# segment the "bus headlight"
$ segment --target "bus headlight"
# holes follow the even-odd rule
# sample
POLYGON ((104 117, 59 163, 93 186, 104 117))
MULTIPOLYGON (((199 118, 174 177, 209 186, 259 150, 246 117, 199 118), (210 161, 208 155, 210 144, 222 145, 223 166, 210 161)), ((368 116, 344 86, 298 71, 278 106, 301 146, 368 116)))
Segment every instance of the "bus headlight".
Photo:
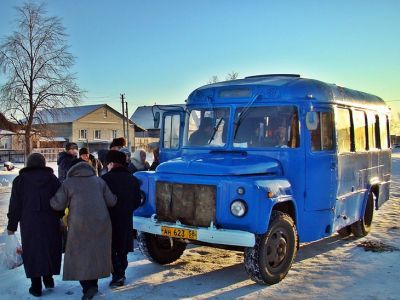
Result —
POLYGON ((247 207, 246 203, 242 200, 236 200, 232 202, 230 207, 231 211, 231 212, 234 216, 241 217, 245 215, 247 211, 247 207))

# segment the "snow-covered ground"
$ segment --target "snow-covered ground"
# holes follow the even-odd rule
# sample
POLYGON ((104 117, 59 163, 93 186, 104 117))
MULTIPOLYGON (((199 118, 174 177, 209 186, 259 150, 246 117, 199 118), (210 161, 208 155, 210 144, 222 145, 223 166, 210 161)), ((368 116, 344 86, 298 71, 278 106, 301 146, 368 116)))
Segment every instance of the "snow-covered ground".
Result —
MULTIPOLYGON (((186 298, 203 299, 207 298, 224 299, 241 298, 245 299, 268 298, 290 299, 294 298, 313 299, 400 299, 400 251, 368 252, 360 245, 368 241, 378 242, 400 249, 400 153, 393 153, 393 180, 390 200, 374 215, 374 227, 370 235, 361 239, 350 238, 341 239, 336 235, 320 241, 301 246, 296 260, 286 278, 278 284, 271 286, 259 285, 248 279, 244 270, 242 253, 203 247, 191 248, 185 252, 181 259, 169 266, 160 266, 147 261, 137 249, 129 257, 126 286, 113 290, 108 289, 109 279, 100 280, 99 285, 101 293, 96 299, 167 299, 186 298)), ((0 283, 1 299, 32 299, 28 293, 29 282, 25 277, 23 266, 13 270, 0 270, 0 283)), ((60 276, 56 276, 56 288, 52 291, 45 291, 42 298, 46 299, 81 299, 81 290, 78 282, 63 282, 60 276)), ((9 192, 0 188, 0 232, 5 229, 9 192)))

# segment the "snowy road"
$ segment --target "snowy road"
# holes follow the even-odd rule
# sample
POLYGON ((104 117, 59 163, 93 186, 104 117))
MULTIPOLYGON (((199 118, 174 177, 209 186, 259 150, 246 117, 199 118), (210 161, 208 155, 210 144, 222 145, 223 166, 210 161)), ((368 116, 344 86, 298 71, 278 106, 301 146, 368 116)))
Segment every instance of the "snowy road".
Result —
MULTIPOLYGON (((367 252, 359 245, 366 241, 379 241, 389 246, 400 248, 400 154, 396 152, 393 156, 393 178, 391 198, 379 211, 375 212, 373 229, 370 235, 361 239, 350 238, 344 239, 335 236, 307 245, 302 245, 292 269, 283 281, 273 286, 262 286, 248 280, 242 262, 244 256, 240 253, 201 247, 188 249, 180 260, 170 266, 160 266, 150 263, 137 250, 129 256, 129 266, 127 272, 127 285, 114 291, 108 288, 109 279, 100 280, 100 290, 102 294, 94 299, 165 299, 188 298, 203 299, 207 298, 224 299, 241 298, 246 299, 265 298, 294 299, 342 299, 346 298, 359 299, 400 299, 400 251, 384 252, 367 252)), ((30 299, 28 292, 29 283, 25 278, 24 269, 21 267, 10 271, 0 271, 0 283, 1 299, 30 299)), ((80 299, 81 294, 78 282, 62 282, 60 276, 56 276, 56 290, 44 292, 43 299, 80 299)), ((0 232, 4 230, 9 194, 0 191, 0 232)))

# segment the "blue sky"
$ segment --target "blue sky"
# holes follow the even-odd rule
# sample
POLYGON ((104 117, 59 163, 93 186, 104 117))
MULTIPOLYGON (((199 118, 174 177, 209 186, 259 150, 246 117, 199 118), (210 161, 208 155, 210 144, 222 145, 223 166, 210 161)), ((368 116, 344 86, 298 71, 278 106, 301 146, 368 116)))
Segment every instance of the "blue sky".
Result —
MULTIPOLYGON (((47 4, 48 14, 60 16, 68 34, 72 54, 77 57, 74 70, 78 75, 78 84, 88 92, 84 104, 109 103, 119 110, 119 94, 124 92, 130 106, 130 113, 138 105, 150 105, 154 103, 182 103, 193 89, 206 83, 214 74, 223 80, 228 72, 235 71, 242 77, 257 74, 280 73, 294 73, 375 94, 387 100, 400 100, 400 1, 395 0, 373 1, 367 0, 303 1, 246 1, 242 0, 232 1, 213 0, 191 1, 157 1, 53 0, 47 4)), ((14 7, 26 1, 12 0, 2 0, 0 4, 0 38, 8 35, 12 30, 16 14, 14 7)), ((389 102, 400 107, 399 102, 389 102)))

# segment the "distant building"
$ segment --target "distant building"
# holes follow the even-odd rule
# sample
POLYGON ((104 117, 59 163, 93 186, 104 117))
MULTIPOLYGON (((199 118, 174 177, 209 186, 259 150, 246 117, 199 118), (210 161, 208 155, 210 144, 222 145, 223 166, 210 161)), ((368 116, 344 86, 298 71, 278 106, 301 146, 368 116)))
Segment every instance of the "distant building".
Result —
POLYGON ((0 150, 23 150, 24 148, 24 136, 20 134, 13 132, 5 130, 0 129, 0 150))
POLYGON ((179 109, 179 107, 185 108, 185 104, 172 104, 170 105, 143 106, 139 106, 135 111, 129 120, 134 120, 137 125, 145 129, 145 131, 137 132, 136 137, 141 138, 145 137, 154 138, 160 138, 160 131, 162 116, 163 112, 174 109, 179 109), (154 125, 154 116, 157 112, 160 113, 160 122, 159 127, 155 128, 154 125))
MULTIPOLYGON (((33 125, 42 132, 41 147, 45 144, 52 144, 52 147, 61 147, 67 142, 76 142, 79 147, 88 147, 91 152, 108 147, 113 138, 119 137, 123 136, 123 115, 106 104, 101 104, 97 105, 91 105, 61 108, 54 109, 38 112, 33 125), (41 124, 44 125, 45 130, 43 130, 41 124)), ((130 120, 129 133, 130 144, 134 145, 135 132, 140 132, 145 130, 130 120)))

